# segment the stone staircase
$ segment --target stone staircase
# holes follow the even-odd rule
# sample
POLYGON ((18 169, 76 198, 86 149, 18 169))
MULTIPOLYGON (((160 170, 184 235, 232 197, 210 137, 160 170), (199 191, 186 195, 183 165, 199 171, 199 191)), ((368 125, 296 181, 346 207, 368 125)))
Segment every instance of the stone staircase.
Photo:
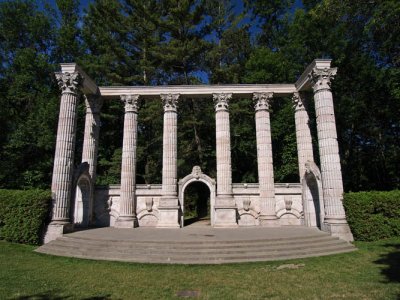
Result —
POLYGON ((179 240, 165 240, 125 239, 110 237, 83 236, 68 234, 36 249, 37 252, 55 255, 89 259, 134 262, 147 263, 194 264, 216 264, 261 261, 268 261, 328 255, 353 251, 357 249, 351 244, 322 232, 315 230, 306 235, 271 238, 240 239, 236 237, 220 240, 210 240, 199 238, 187 238, 179 240))

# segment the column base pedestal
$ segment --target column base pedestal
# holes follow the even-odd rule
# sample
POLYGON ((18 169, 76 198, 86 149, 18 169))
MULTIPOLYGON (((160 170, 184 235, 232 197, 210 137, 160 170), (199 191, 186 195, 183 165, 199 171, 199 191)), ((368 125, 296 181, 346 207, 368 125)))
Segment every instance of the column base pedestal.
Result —
POLYGON ((47 228, 46 233, 44 237, 44 244, 46 244, 50 242, 51 241, 63 236, 63 234, 73 232, 74 230, 74 224, 67 223, 63 224, 57 223, 50 223, 47 228))
POLYGON ((219 228, 233 228, 238 227, 237 218, 237 210, 234 198, 228 195, 229 196, 218 196, 216 200, 214 219, 214 227, 219 228))
POLYGON ((337 237, 343 240, 350 242, 354 241, 354 239, 349 226, 347 223, 332 223, 324 222, 321 227, 322 231, 330 233, 332 236, 337 237))
POLYGON ((134 228, 138 227, 138 222, 136 217, 120 217, 115 221, 114 228, 134 228))
POLYGON ((171 202, 177 203, 177 199, 173 198, 175 199, 167 198, 169 199, 162 199, 159 204, 164 205, 159 207, 158 206, 159 215, 159 219, 157 224, 157 228, 180 228, 179 219, 179 215, 180 207, 177 205, 171 205, 172 203, 171 202))
POLYGON ((270 216, 260 215, 259 219, 260 223, 261 226, 266 227, 278 227, 280 226, 278 218, 275 216, 270 216))

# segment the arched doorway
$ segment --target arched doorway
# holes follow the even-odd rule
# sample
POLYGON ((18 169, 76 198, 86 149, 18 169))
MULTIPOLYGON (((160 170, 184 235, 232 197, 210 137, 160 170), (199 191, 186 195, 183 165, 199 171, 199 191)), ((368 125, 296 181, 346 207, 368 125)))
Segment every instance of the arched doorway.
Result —
POLYGON ((211 226, 214 226, 214 217, 215 193, 215 180, 202 173, 200 166, 194 166, 191 173, 179 181, 179 202, 181 210, 180 213, 180 225, 181 227, 185 226, 185 216, 194 220, 209 217, 211 226), (186 194, 193 197, 185 204, 186 194), (185 211, 190 209, 192 211, 192 215, 190 215, 185 211))
POLYGON ((207 185, 200 181, 194 181, 188 184, 183 193, 183 210, 182 208, 184 226, 187 226, 193 223, 200 223, 204 225, 210 225, 210 191, 207 185))
POLYGON ((324 220, 324 211, 323 198, 321 177, 319 169, 317 165, 313 162, 306 162, 306 171, 303 177, 302 182, 303 188, 302 186, 303 201, 304 221, 305 225, 309 227, 316 227, 320 229, 324 220))

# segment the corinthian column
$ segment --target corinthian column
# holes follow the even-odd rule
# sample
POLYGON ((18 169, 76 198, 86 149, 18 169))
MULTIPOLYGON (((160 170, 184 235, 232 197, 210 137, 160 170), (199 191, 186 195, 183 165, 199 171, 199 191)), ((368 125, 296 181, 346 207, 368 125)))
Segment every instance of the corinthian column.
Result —
POLYGON ((309 126, 309 119, 307 111, 304 105, 304 97, 301 93, 295 92, 292 99, 294 104, 295 116, 296 135, 297 147, 298 158, 299 172, 300 182, 304 175, 306 170, 305 165, 307 161, 314 161, 313 152, 312 141, 311 134, 309 126))
POLYGON ((270 114, 270 107, 273 96, 273 92, 269 93, 254 93, 253 98, 255 105, 256 138, 257 146, 257 154, 260 201, 260 221, 262 226, 272 226, 276 224, 275 199, 274 177, 273 170, 272 142, 271 137, 270 114))
MULTIPOLYGON (((59 115, 55 154, 52 181, 52 188, 53 208, 51 225, 65 225, 70 223, 70 204, 74 167, 74 159, 77 117, 77 104, 79 97, 79 89, 83 81, 81 75, 77 72, 73 73, 56 73, 56 79, 62 92, 59 115)), ((61 232, 62 235, 62 227, 61 232)))
POLYGON ((87 162, 89 165, 89 173, 91 177, 94 185, 96 178, 97 157, 99 137, 100 127, 100 111, 102 104, 102 99, 97 95, 87 95, 85 98, 86 111, 84 136, 82 156, 82 162, 87 162))
POLYGON ((159 210, 159 218, 158 227, 179 227, 179 211, 177 191, 177 109, 179 94, 161 94, 160 96, 162 100, 164 111, 163 138, 163 156, 162 179, 162 193, 163 195, 160 201, 159 210))
POLYGON ((213 94, 213 98, 215 103, 216 135, 216 151, 217 173, 217 195, 215 207, 215 226, 222 227, 228 227, 237 226, 236 213, 236 207, 232 192, 232 179, 231 156, 230 136, 229 107, 229 102, 232 97, 232 94, 227 94, 222 93, 218 94, 213 94))
POLYGON ((121 95, 121 99, 124 104, 125 110, 124 122, 123 143, 122 155, 121 176, 120 208, 119 216, 115 223, 115 227, 122 228, 130 228, 137 227, 136 208, 136 156, 137 134, 137 123, 138 103, 139 95, 121 95))
POLYGON ((345 213, 342 201, 343 199, 343 185, 336 129, 333 100, 331 89, 331 80, 336 74, 337 68, 328 68, 322 69, 314 68, 309 75, 314 93, 315 108, 316 112, 318 140, 321 166, 321 171, 325 212, 325 229, 335 235, 348 240, 353 239, 349 228, 347 224, 345 213))

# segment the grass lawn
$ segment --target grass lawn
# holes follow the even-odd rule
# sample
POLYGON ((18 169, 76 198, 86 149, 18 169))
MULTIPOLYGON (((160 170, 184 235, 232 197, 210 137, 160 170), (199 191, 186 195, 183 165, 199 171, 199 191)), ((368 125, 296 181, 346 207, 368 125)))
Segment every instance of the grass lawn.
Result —
POLYGON ((355 243, 360 250, 352 253, 331 256, 287 261, 220 265, 187 266, 183 265, 156 265, 95 261, 49 256, 32 252, 35 247, 8 243, 0 240, 0 299, 178 299, 184 296, 203 299, 400 299, 400 238, 375 242, 361 242, 355 243), (299 269, 277 268, 285 264, 299 264, 299 269))

